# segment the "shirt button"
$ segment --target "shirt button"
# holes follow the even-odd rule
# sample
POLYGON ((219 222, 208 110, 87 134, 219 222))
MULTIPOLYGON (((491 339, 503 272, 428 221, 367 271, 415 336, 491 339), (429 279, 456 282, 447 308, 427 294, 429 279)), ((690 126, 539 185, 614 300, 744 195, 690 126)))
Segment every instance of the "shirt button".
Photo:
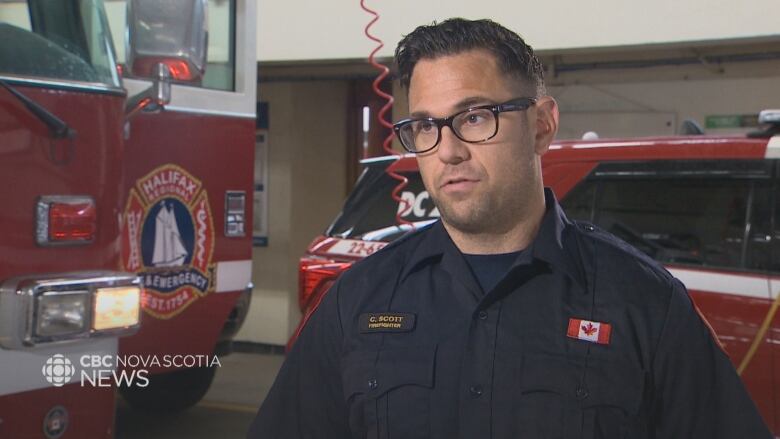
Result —
POLYGON ((478 314, 478 318, 482 320, 486 320, 488 318, 488 314, 487 311, 483 310, 480 310, 478 314))
POLYGON ((376 379, 371 379, 368 381, 368 385, 369 389, 373 390, 377 388, 378 387, 378 383, 376 379))
POLYGON ((472 398, 477 398, 481 396, 483 392, 483 388, 479 385, 475 385, 470 387, 469 392, 472 398))

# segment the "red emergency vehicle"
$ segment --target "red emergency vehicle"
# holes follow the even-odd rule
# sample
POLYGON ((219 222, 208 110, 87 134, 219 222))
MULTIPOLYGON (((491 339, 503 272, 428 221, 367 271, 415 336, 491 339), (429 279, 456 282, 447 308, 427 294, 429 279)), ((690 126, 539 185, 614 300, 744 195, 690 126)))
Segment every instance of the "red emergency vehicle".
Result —
POLYGON ((252 198, 256 67, 255 56, 255 1, 188 2, 133 0, 105 5, 99 0, 12 0, 0 2, 0 202, 4 207, 0 220, 0 438, 112 438, 117 375, 144 367, 147 380, 123 383, 122 392, 133 406, 154 410, 180 409, 196 403, 207 390, 216 369, 214 355, 225 354, 247 311, 251 273, 251 218, 247 198, 252 198), (217 53, 207 54, 207 25, 217 19, 226 24, 217 53), (107 379, 94 383, 79 376, 90 367, 109 367, 107 379), (123 64, 118 61, 111 33, 129 36, 123 64), (191 362, 164 361, 178 355, 212 359, 190 368, 191 362), (129 366, 117 359, 135 355, 129 366))
MULTIPOLYGON (((780 435, 780 370, 774 363, 780 360, 780 319, 774 314, 780 301, 780 110, 762 112, 760 119, 767 129, 742 137, 690 135, 678 137, 558 141, 543 158, 544 184, 553 189, 570 218, 592 222, 620 237, 665 265, 670 272, 684 282, 698 307, 705 315, 739 372, 768 426, 780 435)), ((311 312, 338 275, 356 261, 371 254, 412 229, 407 225, 396 225, 396 214, 419 227, 438 219, 439 213, 422 183, 414 156, 382 157, 363 161, 365 168, 340 214, 323 235, 316 237, 300 261, 299 304, 304 316, 292 343, 311 312), (400 195, 408 204, 394 201, 390 193, 399 183, 385 171, 393 171, 410 179, 400 195)))
MULTIPOLYGON (((120 390, 127 401, 137 408, 154 411, 183 409, 197 403, 208 389, 217 368, 212 357, 230 352, 230 343, 245 318, 251 295, 251 209, 253 205, 256 90, 256 2, 250 0, 208 1, 209 53, 197 49, 206 41, 180 26, 171 25, 182 12, 177 2, 139 2, 150 7, 140 11, 127 10, 131 44, 126 53, 125 85, 128 90, 147 90, 154 82, 142 77, 156 76, 155 68, 163 61, 172 76, 171 99, 162 112, 140 112, 126 127, 124 171, 120 268, 138 274, 144 287, 141 327, 136 335, 120 340, 120 355, 158 356, 162 367, 149 367, 153 374, 148 387, 126 386, 120 390), (166 367, 164 355, 171 359, 210 357, 206 367, 166 367), (197 48, 185 59, 171 57, 170 42, 180 40, 183 47, 197 48)), ((205 10, 191 12, 203 21, 205 10)))

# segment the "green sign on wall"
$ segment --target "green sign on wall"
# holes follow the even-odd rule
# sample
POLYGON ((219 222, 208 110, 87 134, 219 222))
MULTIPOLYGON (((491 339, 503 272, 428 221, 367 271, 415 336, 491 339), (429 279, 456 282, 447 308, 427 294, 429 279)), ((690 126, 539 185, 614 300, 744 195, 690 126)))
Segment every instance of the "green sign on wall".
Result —
POLYGON ((705 125, 707 129, 730 128, 758 127, 758 116, 755 114, 749 114, 747 115, 708 115, 705 119, 705 125))

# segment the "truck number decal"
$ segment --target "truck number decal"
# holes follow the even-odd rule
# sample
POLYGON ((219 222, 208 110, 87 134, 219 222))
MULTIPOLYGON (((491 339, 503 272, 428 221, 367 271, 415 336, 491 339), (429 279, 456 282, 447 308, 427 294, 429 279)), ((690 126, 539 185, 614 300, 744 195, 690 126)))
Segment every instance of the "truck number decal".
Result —
POLYGON ((357 240, 341 240, 333 245, 327 252, 328 254, 363 257, 364 256, 369 256, 388 244, 384 242, 368 242, 357 240))

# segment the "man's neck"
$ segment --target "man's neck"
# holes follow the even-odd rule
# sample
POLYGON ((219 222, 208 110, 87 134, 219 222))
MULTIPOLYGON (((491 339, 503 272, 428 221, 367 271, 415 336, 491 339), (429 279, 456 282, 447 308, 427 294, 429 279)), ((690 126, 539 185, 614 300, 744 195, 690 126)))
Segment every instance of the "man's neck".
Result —
POLYGON ((528 247, 536 237, 546 210, 544 196, 534 199, 526 214, 517 222, 505 230, 488 230, 478 233, 462 231, 442 220, 444 226, 454 243, 463 254, 490 254, 509 253, 522 250, 528 247))

